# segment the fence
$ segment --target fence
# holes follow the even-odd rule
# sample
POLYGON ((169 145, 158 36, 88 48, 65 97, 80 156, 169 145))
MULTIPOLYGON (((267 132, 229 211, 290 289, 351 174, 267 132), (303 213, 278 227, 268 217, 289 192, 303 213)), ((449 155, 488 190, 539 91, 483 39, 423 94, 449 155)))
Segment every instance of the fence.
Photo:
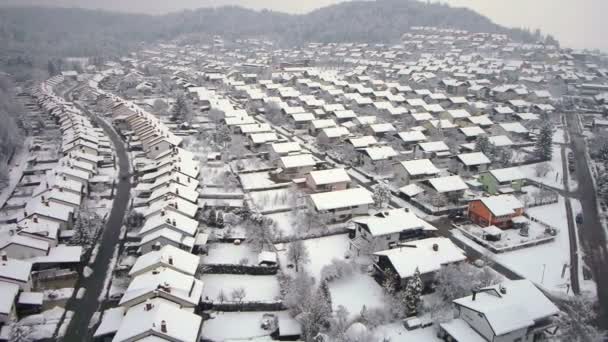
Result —
POLYGON ((260 266, 250 265, 228 264, 206 264, 199 266, 198 272, 202 274, 232 274, 255 275, 276 275, 278 270, 278 266, 260 266))
POLYGON ((538 245, 554 241, 555 237, 552 236, 529 241, 530 242, 521 243, 516 245, 505 247, 496 247, 484 240, 470 233, 464 229, 458 226, 454 225, 464 236, 472 240, 486 248, 496 254, 498 254, 521 249, 538 245))
POLYGON ((281 311, 287 309, 282 301, 256 302, 258 301, 244 302, 220 302, 207 300, 203 300, 199 306, 202 311, 209 310, 213 310, 227 312, 244 312, 267 311, 281 311))

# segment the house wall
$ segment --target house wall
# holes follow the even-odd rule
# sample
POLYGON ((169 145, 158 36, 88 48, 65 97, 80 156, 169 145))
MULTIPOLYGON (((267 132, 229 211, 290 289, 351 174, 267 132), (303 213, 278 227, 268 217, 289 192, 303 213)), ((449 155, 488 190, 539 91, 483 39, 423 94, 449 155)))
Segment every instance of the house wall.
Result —
POLYGON ((150 149, 147 153, 148 157, 153 159, 157 157, 157 156, 170 149, 173 146, 166 141, 159 142, 161 143, 156 144, 150 148, 150 149))
POLYGON ((492 341, 494 337, 494 333, 492 329, 484 315, 462 306, 458 306, 459 313, 459 317, 469 324, 472 328, 484 337, 489 341, 492 341))

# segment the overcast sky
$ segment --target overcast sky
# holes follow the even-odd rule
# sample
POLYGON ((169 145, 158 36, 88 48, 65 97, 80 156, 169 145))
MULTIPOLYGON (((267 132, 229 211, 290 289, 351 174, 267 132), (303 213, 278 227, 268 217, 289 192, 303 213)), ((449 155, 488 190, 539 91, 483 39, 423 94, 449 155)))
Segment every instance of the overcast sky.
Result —
MULTIPOLYGON (((498 24, 511 27, 528 27, 532 29, 539 28, 544 32, 553 34, 566 46, 577 48, 599 48, 608 52, 608 41, 605 37, 608 33, 608 21, 605 17, 608 12, 608 0, 439 0, 455 6, 462 6, 471 8, 487 16, 498 24)), ((72 6, 157 14, 188 8, 193 8, 234 4, 256 9, 267 8, 292 13, 303 13, 341 1, 337 0, 0 0, 0 4, 22 5, 31 4, 39 5, 72 6)))

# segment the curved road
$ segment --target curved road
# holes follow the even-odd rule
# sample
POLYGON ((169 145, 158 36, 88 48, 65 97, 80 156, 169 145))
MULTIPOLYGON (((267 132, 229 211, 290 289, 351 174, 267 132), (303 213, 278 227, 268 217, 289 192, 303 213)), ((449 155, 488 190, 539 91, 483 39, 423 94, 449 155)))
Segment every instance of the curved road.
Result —
MULTIPOLYGON (((131 185, 129 171, 129 159, 124 145, 121 138, 117 134, 106 122, 98 118, 84 108, 79 108, 99 125, 113 142, 118 157, 119 171, 119 180, 117 186, 112 208, 100 241, 99 249, 94 263, 90 266, 93 270, 93 274, 87 278, 80 276, 76 288, 85 288, 86 292, 82 299, 73 298, 68 302, 67 310, 75 311, 73 317, 62 340, 68 342, 80 342, 92 340, 92 332, 88 326, 93 314, 97 311, 101 304, 98 299, 104 288, 106 275, 111 271, 111 260, 115 250, 119 244, 120 231, 130 198, 131 185)), ((72 92, 70 90, 66 97, 72 92)))

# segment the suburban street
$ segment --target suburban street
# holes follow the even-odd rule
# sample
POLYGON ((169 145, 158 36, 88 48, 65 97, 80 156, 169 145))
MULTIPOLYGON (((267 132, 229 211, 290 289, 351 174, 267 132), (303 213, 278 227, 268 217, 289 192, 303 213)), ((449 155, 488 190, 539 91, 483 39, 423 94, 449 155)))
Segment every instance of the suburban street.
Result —
POLYGON ((129 159, 124 145, 121 139, 113 129, 107 123, 81 107, 83 111, 95 120, 113 142, 118 159, 119 173, 119 179, 116 185, 116 191, 111 212, 107 221, 99 243, 99 249, 94 263, 90 266, 94 272, 88 277, 80 276, 76 288, 86 288, 85 296, 80 299, 74 298, 67 304, 67 309, 77 312, 73 317, 62 340, 70 342, 91 340, 92 332, 88 326, 93 315, 100 306, 99 296, 104 289, 105 281, 108 272, 112 272, 113 263, 111 261, 115 250, 119 244, 120 231, 130 198, 131 183, 129 173, 129 159))
POLYGON ((595 188, 592 174, 588 164, 585 139, 582 133, 578 118, 578 114, 574 113, 566 113, 567 125, 570 136, 570 145, 575 156, 576 166, 576 172, 578 183, 578 193, 582 208, 584 221, 583 224, 579 224, 579 234, 584 253, 584 260, 587 266, 590 268, 597 286, 597 292, 600 309, 599 325, 603 328, 608 328, 608 275, 605 271, 608 262, 607 258, 608 254, 606 244, 606 238, 604 229, 599 218, 599 214, 597 205, 595 188))

